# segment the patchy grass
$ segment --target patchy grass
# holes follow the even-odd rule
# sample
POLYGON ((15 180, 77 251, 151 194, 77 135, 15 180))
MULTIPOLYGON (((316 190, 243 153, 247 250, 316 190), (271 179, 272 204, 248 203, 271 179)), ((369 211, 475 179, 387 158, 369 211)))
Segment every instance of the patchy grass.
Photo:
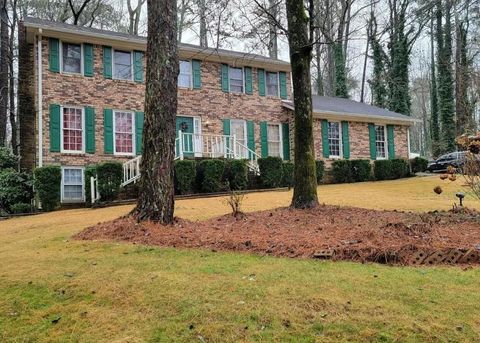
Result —
MULTIPOLYGON (((405 268, 265 257, 244 254, 218 253, 203 250, 155 248, 124 244, 71 241, 70 236, 87 226, 115 218, 128 212, 130 205, 109 208, 72 210, 0 221, 0 342, 40 341, 83 342, 104 341, 133 342, 204 341, 208 342, 247 341, 337 342, 342 341, 432 341, 478 341, 480 337, 480 294, 478 290, 480 269, 463 270, 456 268, 405 268)), ((448 193, 437 197, 431 190, 437 178, 417 178, 391 182, 320 186, 320 195, 325 202, 379 208, 413 210, 418 202, 420 210, 447 209, 452 205, 448 193)), ((177 202, 177 215, 190 219, 210 217, 230 211, 223 198, 200 199, 177 202)), ((263 209, 287 205, 290 196, 289 192, 249 194, 244 201, 244 210, 263 209)))

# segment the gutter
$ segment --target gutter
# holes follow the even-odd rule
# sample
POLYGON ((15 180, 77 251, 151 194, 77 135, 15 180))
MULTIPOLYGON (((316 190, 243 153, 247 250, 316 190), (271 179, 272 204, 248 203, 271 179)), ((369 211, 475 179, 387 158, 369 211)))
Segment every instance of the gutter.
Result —
POLYGON ((38 89, 37 93, 38 99, 37 98, 38 114, 38 167, 43 167, 43 94, 43 90, 42 85, 43 81, 42 68, 42 29, 39 29, 39 33, 37 36, 37 57, 38 73, 37 71, 38 78, 37 83, 38 89))

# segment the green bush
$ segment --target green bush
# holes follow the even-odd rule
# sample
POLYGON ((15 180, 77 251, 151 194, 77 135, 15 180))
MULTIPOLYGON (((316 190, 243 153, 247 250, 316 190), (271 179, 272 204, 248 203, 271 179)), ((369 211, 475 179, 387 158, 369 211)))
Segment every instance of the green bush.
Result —
POLYGON ((32 205, 28 203, 18 203, 11 205, 11 213, 16 214, 31 213, 32 211, 32 205))
POLYGON ((61 170, 60 166, 50 165, 35 169, 34 174, 34 183, 36 192, 42 205, 42 208, 46 211, 51 211, 55 209, 59 206, 60 202, 61 174, 61 170))
POLYGON ((403 178, 408 176, 409 174, 409 166, 407 160, 401 159, 392 159, 391 162, 391 173, 392 171, 391 178, 394 179, 403 178))
POLYGON ((356 160, 352 160, 350 161, 351 173, 353 181, 354 182, 360 182, 367 181, 371 179, 371 165, 369 160, 363 159, 360 159, 356 160))
POLYGON ((33 182, 31 174, 19 172, 12 168, 8 168, 0 171, 0 208, 8 212, 13 212, 13 206, 18 203, 30 203, 33 198, 33 182))
POLYGON ((180 160, 175 162, 175 174, 176 188, 179 192, 179 194, 189 194, 193 193, 194 189, 195 182, 196 176, 196 164, 194 160, 180 160))
POLYGON ((232 159, 228 161, 226 167, 226 173, 225 177, 228 181, 230 190, 243 190, 247 188, 248 184, 248 160, 242 160, 232 159))
POLYGON ((317 182, 319 185, 322 181, 324 176, 325 168, 325 162, 321 160, 317 160, 316 162, 315 160, 316 166, 316 174, 317 182))
POLYGON ((391 160, 377 160, 375 161, 374 162, 374 175, 376 180, 384 180, 391 179, 392 177, 392 165, 391 160))
POLYGON ((98 181, 98 190, 102 201, 110 201, 115 199, 119 191, 122 182, 123 174, 123 165, 119 162, 104 162, 96 166, 96 169, 98 181))
POLYGON ((428 162, 428 160, 424 158, 420 157, 416 157, 412 159, 411 158, 410 163, 412 173, 425 172, 427 168, 428 162))
POLYGON ((280 187, 282 182, 282 166, 283 162, 280 157, 273 157, 269 157, 263 158, 258 159, 258 163, 259 165, 261 182, 263 187, 268 188, 273 188, 280 187))
POLYGON ((282 168, 282 184, 280 184, 284 187, 293 187, 294 185, 294 164, 291 162, 284 162, 282 168))
POLYGON ((225 160, 217 159, 206 159, 199 162, 198 165, 197 173, 201 188, 202 191, 207 193, 218 192, 224 189, 223 177, 225 170, 225 160))
POLYGON ((86 166, 84 171, 85 189, 85 197, 86 203, 87 205, 91 205, 91 185, 90 178, 92 177, 96 177, 97 175, 97 165, 90 165, 86 166))
POLYGON ((0 169, 15 168, 17 167, 18 159, 18 157, 13 154, 8 148, 4 147, 0 147, 0 169))
POLYGON ((333 181, 336 183, 348 183, 353 182, 352 170, 350 161, 348 160, 337 160, 332 163, 332 171, 333 181))

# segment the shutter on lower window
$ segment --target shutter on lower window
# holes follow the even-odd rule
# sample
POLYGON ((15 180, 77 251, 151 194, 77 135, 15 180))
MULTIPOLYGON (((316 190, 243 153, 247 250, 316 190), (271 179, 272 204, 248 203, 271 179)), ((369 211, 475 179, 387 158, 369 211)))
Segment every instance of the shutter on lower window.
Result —
POLYGON ((229 66, 226 64, 222 64, 221 67, 221 83, 222 91, 228 93, 229 91, 229 66))
POLYGON ((111 109, 104 109, 104 150, 105 154, 113 154, 114 151, 113 146, 113 110, 111 109))
POLYGON ((108 46, 103 46, 103 68, 104 78, 108 79, 112 79, 112 48, 108 46))
POLYGON ((324 119, 322 120, 321 121, 321 125, 322 143, 322 147, 323 157, 325 158, 329 158, 330 154, 329 148, 328 129, 328 121, 324 119))
POLYGON ((290 160, 290 145, 289 128, 289 124, 287 123, 282 123, 282 137, 283 143, 282 141, 283 151, 283 156, 284 160, 290 160))
POLYGON ((59 40, 54 38, 50 38, 49 41, 49 70, 52 72, 58 72, 60 71, 60 67, 59 46, 59 40))
POLYGON ((246 67, 244 68, 245 78, 245 93, 248 94, 253 94, 253 89, 252 72, 252 68, 248 67, 246 67))
POLYGON ((267 122, 261 122, 260 125, 261 145, 261 157, 263 158, 268 157, 268 126, 267 122))
POLYGON ((192 64, 193 84, 193 88, 196 89, 201 89, 201 62, 198 60, 192 60, 192 64))
POLYGON ((136 155, 141 155, 142 153, 142 137, 143 133, 144 117, 144 113, 142 112, 136 112, 135 115, 135 139, 136 155))
POLYGON ((287 80, 286 73, 284 72, 279 72, 280 86, 280 97, 283 99, 287 99, 287 80))
POLYGON ((350 153, 349 134, 349 125, 348 121, 343 121, 341 122, 342 128, 342 140, 343 154, 343 158, 348 159, 350 158, 350 153))
POLYGON ((86 136, 85 149, 86 153, 93 154, 95 153, 95 111, 93 107, 85 107, 85 138, 86 136))
POLYGON ((61 122, 60 105, 56 104, 50 104, 49 108, 50 120, 50 125, 49 129, 50 133, 50 152, 60 152, 61 141, 60 136, 61 138, 61 132, 60 134, 61 126, 60 128, 61 122))
POLYGON ((137 82, 143 82, 143 69, 144 71, 143 65, 144 53, 140 51, 134 51, 134 81, 137 82))
POLYGON ((392 125, 387 125, 387 135, 388 149, 388 153, 389 159, 394 159, 395 157, 395 153, 394 134, 394 126, 392 125))
MULTIPOLYGON (((255 145, 254 126, 254 122, 252 121, 247 121, 247 139, 248 143, 247 147, 254 152, 255 152, 255 145)), ((249 152, 249 158, 253 158, 253 154, 249 152)))
POLYGON ((368 124, 369 134, 370 154, 370 158, 373 160, 377 159, 376 158, 376 141, 375 124, 371 123, 368 124))
POLYGON ((93 63, 94 59, 93 54, 93 45, 91 44, 86 43, 84 44, 83 45, 83 60, 84 72, 84 76, 88 77, 92 77, 93 75, 93 63))
POLYGON ((260 96, 265 96, 265 70, 263 69, 257 69, 258 85, 258 92, 260 96))

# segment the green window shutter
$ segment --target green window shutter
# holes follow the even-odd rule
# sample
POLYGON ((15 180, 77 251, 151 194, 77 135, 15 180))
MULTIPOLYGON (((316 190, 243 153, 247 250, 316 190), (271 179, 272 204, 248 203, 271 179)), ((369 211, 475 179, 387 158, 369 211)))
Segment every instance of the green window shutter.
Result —
POLYGON ((245 78, 245 93, 248 94, 253 94, 253 87, 252 72, 252 68, 250 67, 246 67, 244 68, 245 78))
POLYGON ((329 158, 330 154, 329 148, 328 129, 328 121, 324 119, 322 120, 321 121, 321 127, 322 141, 322 145, 323 157, 325 158, 329 158))
POLYGON ((261 122, 260 124, 261 144, 261 157, 263 158, 268 157, 268 127, 267 122, 261 122))
POLYGON ((287 123, 282 123, 282 135, 283 143, 282 141, 283 151, 283 156, 284 160, 290 160, 290 143, 289 128, 289 124, 287 123))
POLYGON ((91 44, 87 43, 83 44, 83 58, 84 72, 84 76, 91 77, 93 76, 93 68, 94 62, 93 49, 93 45, 91 44))
POLYGON ((343 121, 341 122, 342 128, 342 140, 343 154, 343 158, 348 159, 350 158, 350 153, 349 134, 349 125, 348 121, 343 121))
POLYGON ((222 91, 228 93, 229 91, 229 66, 226 64, 222 64, 221 67, 221 85, 222 91))
POLYGON ((371 123, 368 124, 369 134, 370 154, 370 158, 373 160, 377 159, 376 158, 376 141, 375 124, 371 123))
MULTIPOLYGON (((248 143, 247 147, 251 150, 255 152, 255 145, 254 126, 254 122, 252 121, 247 121, 247 145, 248 143)), ((248 156, 251 158, 254 156, 248 156)))
POLYGON ((50 152, 60 152, 61 142, 61 122, 60 105, 56 104, 52 104, 49 106, 50 118, 50 125, 49 129, 50 133, 50 152))
POLYGON ((286 73, 284 72, 279 72, 280 86, 280 97, 283 99, 287 99, 287 80, 286 73))
POLYGON ((133 55, 134 57, 134 81, 137 82, 143 82, 144 79, 143 74, 144 69, 143 66, 144 53, 140 51, 134 51, 133 55))
POLYGON ((108 46, 103 46, 103 68, 104 78, 108 79, 112 79, 112 48, 108 46))
POLYGON ((50 38, 49 41, 49 70, 52 72, 59 72, 60 70, 59 44, 59 40, 54 38, 50 38))
POLYGON ((104 109, 104 150, 105 154, 113 154, 114 151, 113 146, 113 110, 111 109, 104 109))
POLYGON ((388 151, 388 155, 389 159, 394 159, 395 157, 395 152, 394 133, 394 126, 392 125, 387 125, 387 133, 388 151))
POLYGON ((142 140, 144 121, 144 113, 142 112, 136 112, 135 115, 135 137, 136 155, 141 155, 142 153, 142 140))
POLYGON ((197 60, 192 60, 192 64, 193 84, 193 88, 196 89, 201 89, 201 61, 197 60))
POLYGON ((260 96, 265 96, 265 70, 263 69, 257 69, 258 85, 258 91, 260 96))
POLYGON ((93 154, 95 153, 95 111, 93 107, 85 107, 85 127, 86 135, 85 133, 86 141, 85 147, 86 153, 93 154))

